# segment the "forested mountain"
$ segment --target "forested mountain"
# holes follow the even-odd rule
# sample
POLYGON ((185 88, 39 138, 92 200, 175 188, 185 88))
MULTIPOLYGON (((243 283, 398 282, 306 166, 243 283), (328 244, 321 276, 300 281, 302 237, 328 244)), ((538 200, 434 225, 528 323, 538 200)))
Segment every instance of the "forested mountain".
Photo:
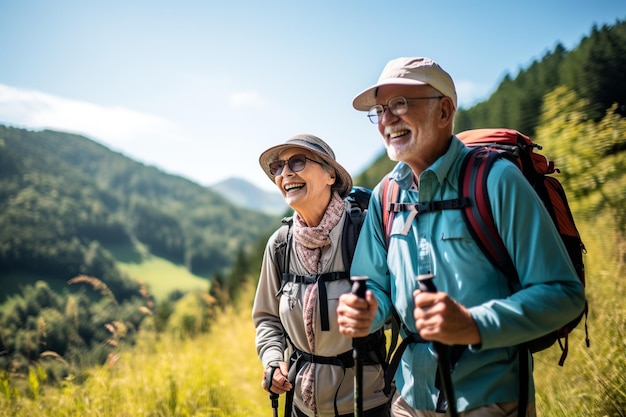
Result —
MULTIPOLYGON (((111 285, 111 281, 124 282, 115 268, 114 252, 131 259, 154 254, 185 266, 196 275, 207 276, 230 267, 238 252, 247 247, 279 222, 277 217, 237 207, 213 191, 180 177, 167 174, 154 167, 143 165, 82 136, 54 131, 32 131, 0 125, 0 284, 17 273, 26 273, 64 280, 83 274, 95 276, 111 285)), ((121 288, 135 284, 119 284, 121 288)))
POLYGON ((559 43, 552 52, 548 52, 540 61, 534 61, 528 68, 521 70, 514 80, 509 74, 505 77, 489 100, 457 114, 456 125, 459 131, 467 129, 498 125, 509 126, 525 132, 532 136, 539 121, 539 110, 545 102, 545 94, 559 86, 564 86, 575 93, 581 99, 587 101, 583 111, 590 118, 597 121, 603 117, 606 110, 616 103, 621 114, 626 116, 626 35, 626 22, 619 22, 612 26, 594 27, 589 36, 584 37, 575 49, 568 51, 559 43))
MULTIPOLYGON (((607 109, 614 105, 616 114, 626 116, 626 21, 618 21, 613 25, 605 25, 600 28, 593 27, 590 34, 582 39, 579 45, 568 52, 561 44, 557 44, 553 51, 546 53, 541 60, 532 62, 527 68, 522 68, 516 76, 506 75, 496 90, 488 99, 468 109, 460 108, 456 114, 455 127, 456 132, 474 128, 493 127, 506 127, 519 130, 534 138, 546 100, 547 94, 559 87, 563 87, 572 92, 583 102, 580 109, 583 118, 597 122, 604 117, 607 109)), ((394 165, 383 153, 371 166, 355 179, 355 183, 372 188, 394 165)), ((493 65, 498 65, 497 57, 494 57, 493 65)))

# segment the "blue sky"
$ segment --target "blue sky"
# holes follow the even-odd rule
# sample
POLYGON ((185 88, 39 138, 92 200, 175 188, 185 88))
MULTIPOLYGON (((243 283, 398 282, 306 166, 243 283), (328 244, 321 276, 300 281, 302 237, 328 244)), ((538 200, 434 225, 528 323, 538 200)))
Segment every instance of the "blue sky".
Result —
POLYGON ((427 56, 439 62, 455 79, 462 108, 488 98, 506 73, 513 75, 550 51, 560 42, 567 49, 575 47, 594 25, 611 25, 626 18, 625 0, 462 1, 324 0, 314 2, 284 1, 142 1, 0 0, 0 123, 35 129, 48 128, 79 133, 137 160, 207 186, 230 177, 240 177, 269 190, 273 187, 257 163, 261 151, 298 133, 312 133, 326 140, 335 150, 338 160, 355 176, 384 149, 375 126, 350 106, 353 96, 373 83, 388 60, 402 56, 427 56))

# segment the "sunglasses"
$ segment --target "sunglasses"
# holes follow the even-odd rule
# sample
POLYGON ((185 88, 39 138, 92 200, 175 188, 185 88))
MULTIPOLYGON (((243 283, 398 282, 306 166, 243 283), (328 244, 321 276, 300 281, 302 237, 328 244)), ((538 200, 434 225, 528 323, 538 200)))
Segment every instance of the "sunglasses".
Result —
POLYGON ((272 176, 276 176, 280 175, 283 171, 285 164, 286 164, 292 172, 299 172, 303 170, 306 166, 306 162, 309 161, 322 165, 322 163, 318 161, 309 158, 302 154, 297 154, 292 156, 287 160, 278 160, 273 162, 269 164, 269 170, 272 176))

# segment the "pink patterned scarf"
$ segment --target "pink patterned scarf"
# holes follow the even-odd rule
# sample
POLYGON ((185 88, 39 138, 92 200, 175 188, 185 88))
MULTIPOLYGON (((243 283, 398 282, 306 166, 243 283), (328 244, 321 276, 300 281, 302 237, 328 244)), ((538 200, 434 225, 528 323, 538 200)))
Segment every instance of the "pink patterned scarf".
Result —
MULTIPOLYGON (((324 249, 330 245, 330 232, 339 222, 346 206, 340 196, 334 192, 324 215, 319 225, 315 227, 308 227, 301 217, 296 212, 293 230, 295 249, 299 259, 309 274, 320 274, 323 269, 323 265, 320 261, 324 249)), ((305 292, 303 309, 305 329, 311 354, 315 354, 315 314, 318 290, 318 282, 309 286, 305 292)), ((305 369, 303 375, 301 390, 304 404, 312 410, 316 410, 314 390, 315 374, 315 363, 309 363, 305 369)))

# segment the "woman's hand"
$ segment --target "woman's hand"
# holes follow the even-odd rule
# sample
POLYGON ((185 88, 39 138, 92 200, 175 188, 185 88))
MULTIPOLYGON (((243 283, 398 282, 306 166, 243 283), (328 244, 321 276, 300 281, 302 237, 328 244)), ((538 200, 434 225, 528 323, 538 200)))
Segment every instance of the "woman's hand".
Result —
POLYGON ((278 362, 279 367, 269 366, 265 369, 262 382, 263 389, 269 392, 277 394, 282 394, 292 389, 293 388, 292 384, 288 381, 288 364, 285 362, 278 362))

